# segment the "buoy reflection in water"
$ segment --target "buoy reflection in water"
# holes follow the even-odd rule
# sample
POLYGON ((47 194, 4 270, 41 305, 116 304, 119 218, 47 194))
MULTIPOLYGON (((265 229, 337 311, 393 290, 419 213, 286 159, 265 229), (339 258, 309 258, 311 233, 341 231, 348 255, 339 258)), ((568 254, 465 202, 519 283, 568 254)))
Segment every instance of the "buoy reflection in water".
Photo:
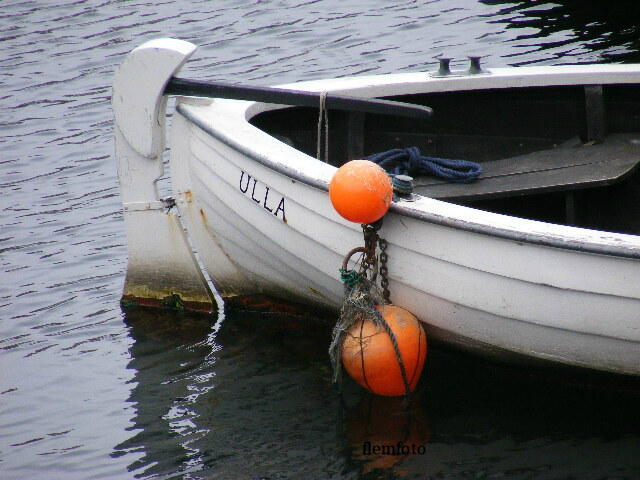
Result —
POLYGON ((413 455, 421 455, 426 453, 425 444, 430 436, 430 430, 425 410, 420 397, 412 397, 406 401, 403 397, 382 397, 367 394, 363 396, 356 406, 349 409, 345 425, 346 431, 346 437, 350 445, 352 458, 355 462, 361 464, 362 473, 366 474, 378 469, 391 469, 403 459, 413 455))

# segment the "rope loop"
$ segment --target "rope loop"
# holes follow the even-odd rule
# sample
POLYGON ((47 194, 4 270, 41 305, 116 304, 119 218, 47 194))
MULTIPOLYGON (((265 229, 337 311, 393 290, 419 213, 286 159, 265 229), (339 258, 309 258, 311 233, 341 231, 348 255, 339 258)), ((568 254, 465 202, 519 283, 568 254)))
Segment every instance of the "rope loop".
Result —
POLYGON ((465 160, 449 159, 422 155, 416 146, 400 149, 393 149, 368 156, 367 159, 379 165, 388 172, 394 175, 407 175, 415 177, 425 175, 433 176, 457 183, 468 183, 474 181, 482 172, 482 167, 477 163, 465 160))

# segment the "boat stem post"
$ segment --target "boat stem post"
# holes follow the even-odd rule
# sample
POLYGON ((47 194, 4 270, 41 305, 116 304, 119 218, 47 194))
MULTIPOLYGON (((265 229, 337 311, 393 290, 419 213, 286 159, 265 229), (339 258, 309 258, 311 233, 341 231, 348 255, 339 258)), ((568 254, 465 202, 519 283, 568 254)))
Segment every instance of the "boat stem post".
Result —
POLYGON ((192 43, 173 39, 159 39, 147 42, 130 52, 117 70, 113 86, 112 101, 115 123, 115 150, 128 246, 128 264, 122 300, 123 305, 162 306, 208 312, 213 311, 216 305, 214 297, 196 260, 179 217, 173 208, 172 199, 160 199, 156 185, 164 170, 162 157, 165 147, 165 120, 166 100, 163 91, 170 78, 180 69, 196 48, 192 43))

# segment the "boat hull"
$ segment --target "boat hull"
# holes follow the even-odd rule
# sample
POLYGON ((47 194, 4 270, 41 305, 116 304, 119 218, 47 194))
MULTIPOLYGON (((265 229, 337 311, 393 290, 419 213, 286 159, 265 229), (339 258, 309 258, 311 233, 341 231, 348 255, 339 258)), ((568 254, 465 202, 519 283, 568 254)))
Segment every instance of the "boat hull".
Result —
MULTIPOLYGON (((361 227, 342 218, 333 210, 326 191, 336 168, 291 146, 289 139, 272 136, 249 122, 256 115, 284 106, 235 100, 180 98, 171 122, 170 177, 174 198, 158 198, 157 181, 163 174, 165 87, 196 46, 167 38, 148 42, 130 53, 115 76, 113 102, 116 127, 116 153, 129 245, 129 264, 123 299, 143 297, 152 304, 185 297, 211 311, 215 301, 199 266, 203 266, 221 296, 266 295, 323 309, 340 309, 344 288, 337 273, 347 252, 363 244, 361 227)), ((498 214, 417 195, 412 201, 394 201, 378 234, 388 242, 388 276, 392 302, 416 314, 433 338, 490 355, 517 356, 621 374, 640 375, 640 235, 612 233, 498 214)), ((598 104, 602 86, 640 85, 640 66, 624 65, 492 69, 483 74, 430 77, 424 73, 345 78, 295 84, 288 88, 364 97, 406 97, 457 92, 561 88, 578 85, 598 104)), ((618 111, 627 121, 624 132, 640 130, 627 102, 617 99, 618 111)), ((603 127, 601 115, 591 115, 586 124, 603 127)), ((360 142, 343 135, 351 147, 360 142)))
MULTIPOLYGON (((380 235, 388 241, 391 301, 415 313, 433 337, 471 350, 501 355, 507 352, 565 364, 625 374, 639 375, 640 321, 639 277, 640 262, 637 258, 611 255, 525 241, 532 227, 542 228, 550 238, 547 226, 520 219, 500 218, 523 235, 494 235, 479 228, 487 217, 505 217, 485 212, 475 212, 476 229, 460 220, 460 227, 423 218, 424 211, 437 212, 444 218, 464 218, 468 208, 424 198, 386 215, 380 235)), ((184 145, 173 150, 172 171, 183 171, 182 179, 174 177, 175 192, 198 251, 219 292, 224 296, 264 294, 291 301, 338 309, 344 292, 337 273, 345 253, 363 242, 360 227, 343 220, 331 208, 326 189, 297 180, 285 171, 276 171, 262 158, 257 158, 216 133, 193 122, 194 110, 185 107, 173 122, 174 145, 184 145)))

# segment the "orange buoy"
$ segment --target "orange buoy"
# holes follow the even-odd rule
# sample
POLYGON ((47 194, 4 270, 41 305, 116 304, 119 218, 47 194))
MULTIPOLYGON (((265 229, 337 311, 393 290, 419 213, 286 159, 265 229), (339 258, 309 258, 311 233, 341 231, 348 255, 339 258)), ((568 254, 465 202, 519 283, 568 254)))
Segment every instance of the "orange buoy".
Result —
MULTIPOLYGON (((400 396, 406 393, 400 366, 391 339, 384 329, 375 325, 371 320, 365 319, 355 323, 346 334, 342 346, 341 359, 346 372, 359 384, 373 393, 386 396, 400 396)), ((395 336, 405 370, 410 392, 415 389, 423 368, 427 352, 427 344, 426 335, 417 318, 408 311, 393 305, 375 306, 386 321, 395 336)))
POLYGON ((380 166, 368 160, 353 160, 340 167, 334 175, 329 186, 329 193, 331 201, 335 209, 341 216, 350 221, 365 224, 373 223, 383 217, 388 209, 393 197, 393 189, 390 178, 380 166))

